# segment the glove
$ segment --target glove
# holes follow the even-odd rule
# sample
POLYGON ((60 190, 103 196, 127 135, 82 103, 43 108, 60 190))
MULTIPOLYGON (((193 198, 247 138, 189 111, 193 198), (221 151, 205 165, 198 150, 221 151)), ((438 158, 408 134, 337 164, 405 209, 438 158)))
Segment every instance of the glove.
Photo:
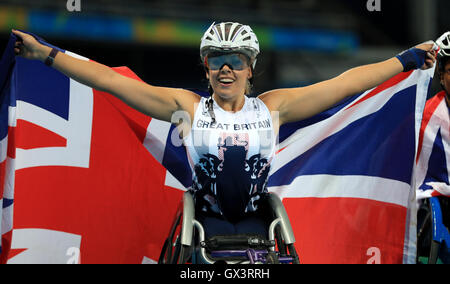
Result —
POLYGON ((414 47, 402 52, 395 57, 402 63, 403 67, 403 72, 406 72, 420 68, 424 65, 426 59, 427 53, 425 50, 419 49, 414 47))

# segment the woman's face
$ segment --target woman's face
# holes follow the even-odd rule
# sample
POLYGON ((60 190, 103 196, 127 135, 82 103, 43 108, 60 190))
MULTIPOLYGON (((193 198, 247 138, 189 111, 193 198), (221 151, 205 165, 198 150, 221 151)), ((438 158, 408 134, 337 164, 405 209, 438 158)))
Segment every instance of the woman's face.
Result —
POLYGON ((218 65, 214 66, 214 58, 212 57, 208 59, 208 71, 206 75, 215 94, 226 100, 241 96, 245 94, 248 82, 248 81, 252 76, 252 71, 247 58, 241 54, 234 54, 235 58, 224 59, 224 65, 220 60, 218 65), (242 64, 241 66, 237 66, 238 64, 242 64), (239 59, 242 61, 239 63, 239 59))
POLYGON ((450 94, 450 60, 447 60, 447 61, 445 65, 444 71, 441 75, 441 83, 444 87, 447 93, 447 98, 450 94))

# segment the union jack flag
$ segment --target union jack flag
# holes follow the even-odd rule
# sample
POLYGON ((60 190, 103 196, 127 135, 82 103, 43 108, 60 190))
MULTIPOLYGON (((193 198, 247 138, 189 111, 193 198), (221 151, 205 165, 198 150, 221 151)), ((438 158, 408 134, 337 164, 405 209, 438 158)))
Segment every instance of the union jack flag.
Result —
POLYGON ((445 99, 445 93, 443 90, 427 101, 425 108, 419 139, 419 149, 416 161, 417 168, 416 173, 417 198, 420 199, 436 196, 450 196, 450 169, 449 165, 450 161, 450 115, 449 108, 445 99))
POLYGON ((375 88, 353 97, 333 108, 310 119, 283 127, 280 137, 280 150, 273 166, 268 188, 284 197, 283 201, 294 224, 298 248, 306 262, 322 263, 415 263, 415 229, 414 225, 415 211, 413 184, 413 172, 415 153, 422 112, 432 75, 431 71, 416 70, 408 73, 401 73, 375 88))
MULTIPOLYGON (((2 58, 1 75, 0 179, 2 202, 2 261, 10 263, 148 263, 156 260, 183 192, 193 182, 184 146, 173 145, 171 137, 178 135, 174 126, 169 123, 150 118, 130 108, 114 97, 82 85, 40 63, 13 57, 13 35, 2 58)), ((422 113, 433 72, 418 70, 401 74, 371 90, 354 96, 325 112, 304 121, 282 126, 279 136, 279 149, 272 165, 268 186, 282 198, 294 229, 297 250, 303 263, 406 263, 415 261, 415 230, 413 226, 415 197, 413 171, 422 113)), ((139 80, 128 68, 122 67, 115 71, 139 80)))
MULTIPOLYGON (((182 195, 181 191, 165 186, 166 170, 146 148, 157 148, 160 144, 154 135, 164 135, 160 130, 161 123, 132 109, 113 96, 82 85, 39 62, 14 57, 12 49, 15 39, 12 35, 1 63, 2 80, 0 180, 3 209, 1 218, 2 238, 1 262, 16 263, 132 263, 151 262, 156 259, 182 195)), ((132 71, 125 67, 113 69, 126 76, 140 80, 132 71)), ((67 51, 60 51, 87 60, 67 51)))

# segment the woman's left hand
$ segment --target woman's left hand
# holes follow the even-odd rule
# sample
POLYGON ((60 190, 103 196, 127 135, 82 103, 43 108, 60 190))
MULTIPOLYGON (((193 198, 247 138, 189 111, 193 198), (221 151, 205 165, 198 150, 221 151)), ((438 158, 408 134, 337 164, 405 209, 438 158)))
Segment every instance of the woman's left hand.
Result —
POLYGON ((421 49, 427 52, 424 65, 420 68, 423 70, 425 70, 433 67, 436 60, 437 53, 437 49, 435 44, 433 43, 435 42, 427 42, 416 46, 416 48, 421 49))

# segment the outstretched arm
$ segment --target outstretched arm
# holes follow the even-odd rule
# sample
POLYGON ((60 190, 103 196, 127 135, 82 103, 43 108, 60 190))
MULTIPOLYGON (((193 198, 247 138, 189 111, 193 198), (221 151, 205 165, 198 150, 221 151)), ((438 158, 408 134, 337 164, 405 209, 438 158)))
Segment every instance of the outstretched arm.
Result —
MULTIPOLYGON (((396 57, 381 62, 362 66, 351 69, 334 78, 310 86, 298 88, 272 90, 261 95, 260 97, 266 104, 270 110, 279 112, 280 125, 285 123, 297 121, 310 117, 327 109, 349 96, 368 90, 380 84, 403 71, 406 66, 396 57)), ((423 68, 430 68, 435 63, 435 57, 432 44, 423 44, 416 47, 419 49, 426 51, 427 57, 423 68)))
MULTIPOLYGON (((87 61, 78 59, 63 53, 58 53, 55 58, 52 67, 69 77, 83 84, 98 90, 107 92, 114 95, 135 109, 152 117, 170 122, 172 115, 175 111, 182 110, 187 111, 193 118, 194 108, 194 104, 199 101, 199 96, 196 94, 187 90, 152 86, 119 74, 107 66, 91 61, 87 61)), ((13 29, 13 33, 20 39, 16 43, 15 50, 16 54, 25 58, 35 60, 45 61, 51 51, 50 47, 41 44, 32 36, 13 29)))

